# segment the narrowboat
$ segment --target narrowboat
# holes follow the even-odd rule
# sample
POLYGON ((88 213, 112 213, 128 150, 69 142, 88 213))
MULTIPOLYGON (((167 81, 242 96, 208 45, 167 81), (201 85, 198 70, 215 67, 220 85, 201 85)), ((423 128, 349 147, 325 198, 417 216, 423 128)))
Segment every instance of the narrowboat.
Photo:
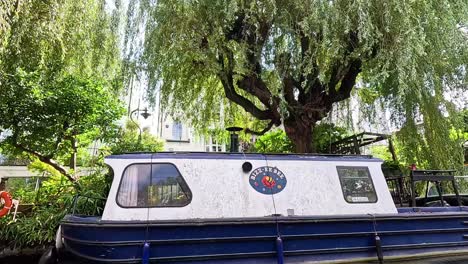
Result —
POLYGON ((345 263, 380 262, 398 259, 407 260, 417 258, 468 253, 468 209, 463 206, 396 208, 381 168, 382 160, 370 156, 285 154, 221 153, 136 153, 109 156, 105 160, 113 172, 113 180, 102 216, 67 215, 61 223, 57 239, 57 247, 92 263, 310 263, 345 263))

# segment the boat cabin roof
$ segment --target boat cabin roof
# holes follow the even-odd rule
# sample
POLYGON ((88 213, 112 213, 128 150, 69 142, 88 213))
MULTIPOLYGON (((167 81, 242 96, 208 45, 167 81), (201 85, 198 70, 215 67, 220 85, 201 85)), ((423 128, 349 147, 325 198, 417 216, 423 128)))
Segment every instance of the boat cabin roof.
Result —
POLYGON ((150 158, 159 159, 163 158, 186 159, 253 159, 255 160, 267 158, 281 160, 305 160, 328 161, 339 160, 362 161, 367 161, 382 162, 382 160, 369 155, 354 155, 332 154, 299 154, 295 153, 291 154, 287 153, 251 153, 235 152, 237 153, 229 152, 132 152, 118 155, 111 155, 106 157, 106 159, 152 159, 150 158))
POLYGON ((105 160, 114 172, 114 178, 102 219, 109 220, 165 220, 178 219, 259 217, 275 215, 292 216, 365 214, 385 214, 397 212, 381 169, 381 160, 370 156, 358 155, 275 154, 245 153, 164 152, 156 153, 132 153, 108 156, 105 160))

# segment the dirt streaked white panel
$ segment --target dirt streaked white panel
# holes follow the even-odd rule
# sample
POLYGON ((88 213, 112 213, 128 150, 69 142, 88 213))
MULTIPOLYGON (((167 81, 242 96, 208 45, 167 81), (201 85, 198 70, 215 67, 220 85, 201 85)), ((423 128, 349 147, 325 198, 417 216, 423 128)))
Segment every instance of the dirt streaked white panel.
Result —
POLYGON ((179 170, 192 192, 192 200, 190 204, 184 207, 160 208, 147 208, 132 209, 122 208, 117 205, 115 197, 123 170, 129 163, 146 163, 152 160, 111 159, 106 162, 114 168, 115 177, 102 219, 113 220, 152 220, 191 219, 241 217, 261 217, 276 214, 288 215, 288 210, 298 216, 319 215, 374 214, 389 214, 397 212, 384 178, 380 168, 381 162, 350 161, 254 160, 216 159, 157 159, 152 162, 173 163, 179 170), (375 187, 378 199, 376 203, 363 203, 353 204, 345 201, 337 172, 336 166, 353 166, 368 167, 375 187), (266 166, 276 167, 282 171, 287 179, 287 186, 280 192, 274 195, 258 193, 249 183, 249 176, 251 172, 245 174, 242 170, 242 165, 246 160, 253 164, 252 171, 259 167, 266 166))

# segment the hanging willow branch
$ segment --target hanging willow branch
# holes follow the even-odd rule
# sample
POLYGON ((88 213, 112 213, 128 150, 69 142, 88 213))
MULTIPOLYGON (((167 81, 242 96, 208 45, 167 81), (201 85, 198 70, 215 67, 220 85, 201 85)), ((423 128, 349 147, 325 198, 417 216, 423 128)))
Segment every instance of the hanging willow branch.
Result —
MULTIPOLYGON (((423 94, 439 95, 453 88, 454 81, 466 78, 466 71, 461 70, 468 60, 468 43, 466 35, 460 27, 468 22, 468 2, 451 0, 407 1, 392 0, 332 1, 264 1, 259 2, 231 1, 224 2, 202 1, 193 2, 161 0, 153 4, 143 1, 148 12, 142 15, 147 18, 142 62, 150 77, 150 87, 159 87, 164 107, 175 112, 184 112, 182 116, 199 129, 213 125, 213 116, 225 109, 237 109, 225 113, 223 119, 226 124, 247 124, 246 120, 259 119, 268 127, 283 125, 288 136, 296 146, 296 151, 311 151, 311 136, 315 124, 327 116, 333 105, 346 100, 350 97, 358 81, 367 84, 362 87, 386 102, 387 111, 392 112, 394 123, 400 127, 407 118, 417 118, 409 113, 418 107, 419 113, 426 112, 423 108, 440 108, 445 103, 443 96, 434 96, 440 107, 424 103, 423 94), (155 85, 162 81, 165 85, 160 86, 155 85)), ((426 136, 429 141, 436 138, 426 136)))

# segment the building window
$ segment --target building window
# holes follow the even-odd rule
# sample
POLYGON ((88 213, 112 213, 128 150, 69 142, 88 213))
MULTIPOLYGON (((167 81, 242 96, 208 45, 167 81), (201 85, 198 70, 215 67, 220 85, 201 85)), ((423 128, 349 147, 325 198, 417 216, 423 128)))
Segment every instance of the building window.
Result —
POLYGON ((134 164, 127 167, 124 172, 122 178, 117 195, 117 204, 123 207, 181 207, 190 203, 192 195, 185 181, 175 166, 172 164, 163 163, 165 164, 134 164))
POLYGON ((377 196, 375 190, 369 171, 368 167, 342 167, 338 166, 337 169, 344 197, 345 200, 349 203, 373 203, 377 202, 377 196))
POLYGON ((206 146, 206 151, 209 152, 221 152, 223 151, 223 147, 222 143, 220 143, 212 136, 210 136, 208 140, 208 142, 206 146))
POLYGON ((180 122, 174 122, 172 126, 172 139, 177 140, 181 140, 182 138, 182 123, 180 122))

